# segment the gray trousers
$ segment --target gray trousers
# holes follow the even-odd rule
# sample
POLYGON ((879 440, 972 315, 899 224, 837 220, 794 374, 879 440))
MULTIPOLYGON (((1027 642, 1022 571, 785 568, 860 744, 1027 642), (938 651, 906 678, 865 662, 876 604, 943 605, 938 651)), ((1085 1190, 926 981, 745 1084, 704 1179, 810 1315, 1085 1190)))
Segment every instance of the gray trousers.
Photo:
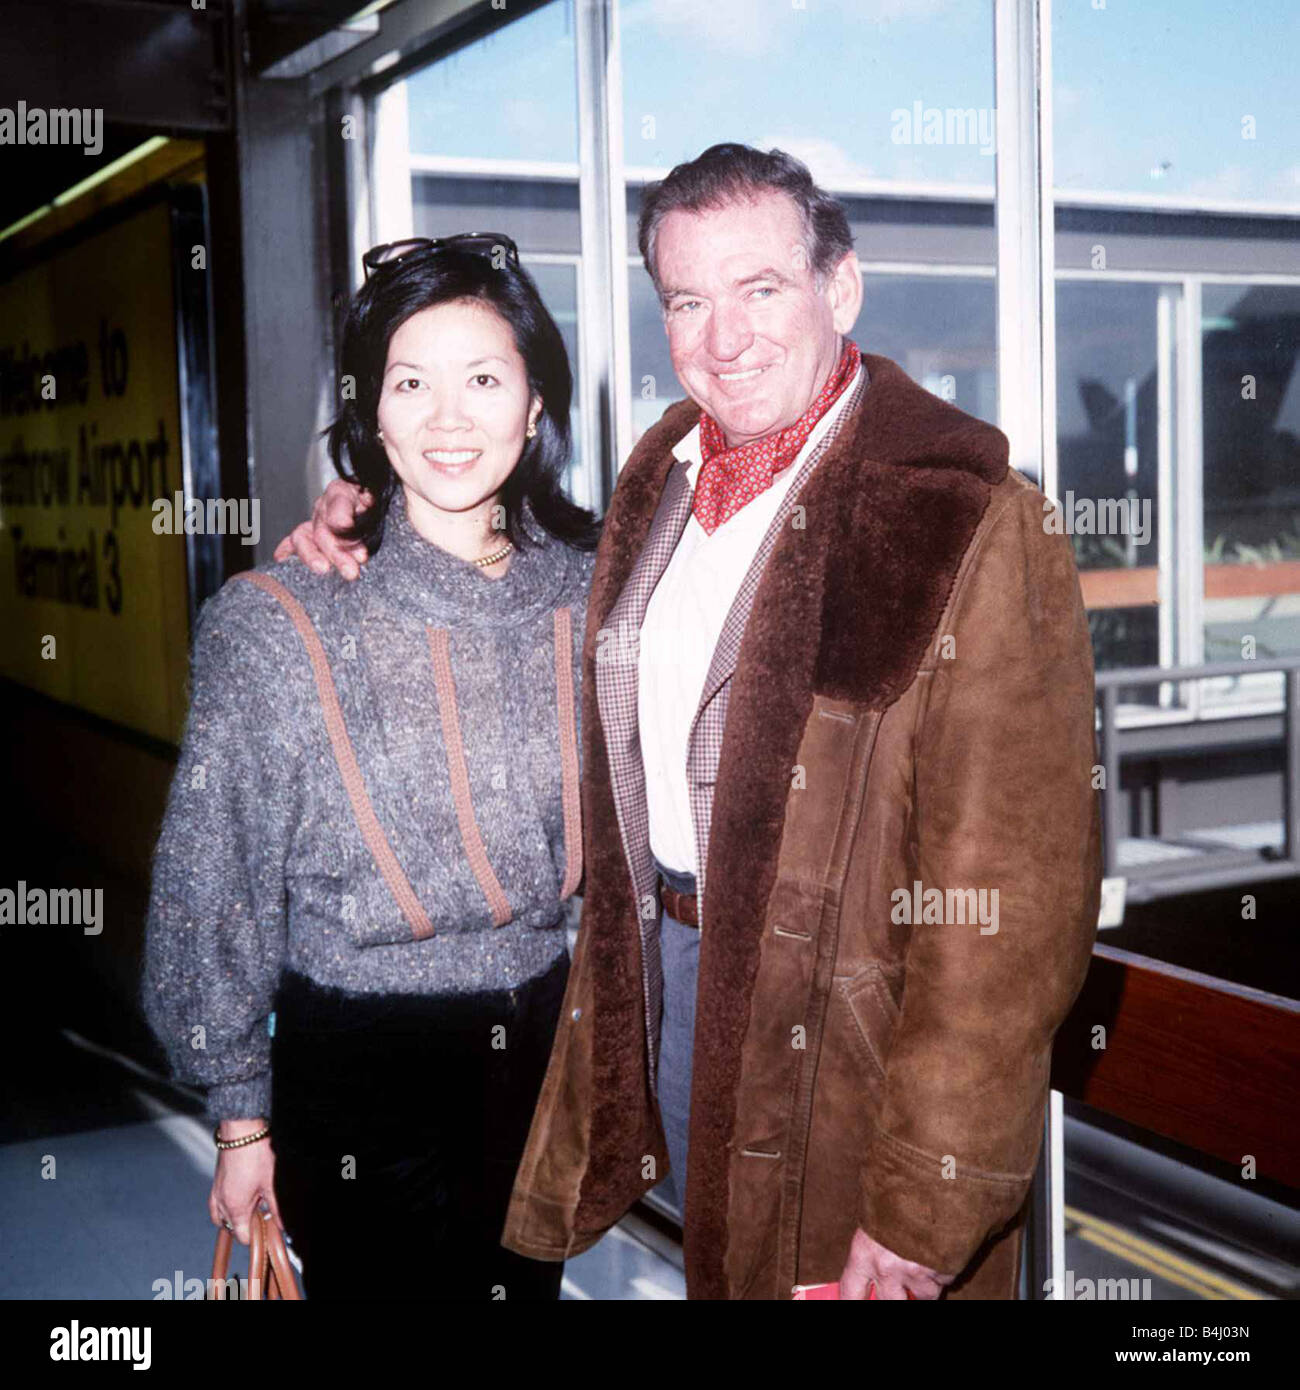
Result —
MULTIPOLYGON (((688 1138, 700 930, 680 923, 665 910, 660 913, 659 937, 663 971, 663 1007, 660 1024, 657 1093, 666 1138, 671 1171, 654 1191, 682 1217, 684 1209, 688 1152, 688 1138)), ((669 869, 655 861, 656 867, 673 890, 687 895, 696 893, 696 880, 691 874, 669 869)))

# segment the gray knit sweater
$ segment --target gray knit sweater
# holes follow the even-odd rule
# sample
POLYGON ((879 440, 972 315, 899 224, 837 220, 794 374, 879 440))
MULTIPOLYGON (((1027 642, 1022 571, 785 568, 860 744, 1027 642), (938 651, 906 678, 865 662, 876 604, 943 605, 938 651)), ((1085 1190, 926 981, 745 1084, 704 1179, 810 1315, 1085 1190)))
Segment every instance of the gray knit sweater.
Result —
POLYGON ((568 607, 575 710, 579 722, 581 650, 593 556, 554 540, 525 512, 528 529, 542 545, 516 550, 506 574, 497 580, 429 543, 414 530, 399 496, 390 511, 382 546, 352 583, 334 573, 320 577, 296 560, 258 567, 284 585, 305 608, 324 645, 346 728, 377 818, 436 934, 418 940, 363 838, 338 768, 303 639, 277 599, 247 580, 232 580, 203 607, 192 652, 191 709, 154 859, 140 1004, 166 1049, 175 1075, 206 1090, 213 1120, 270 1115, 270 1013, 281 968, 355 995, 384 992, 435 994, 512 988, 546 969, 567 948, 560 896, 567 856, 562 798, 561 717, 557 703, 555 610, 568 607), (439 707, 429 633, 446 642, 457 714, 450 741, 461 745, 469 798, 462 794, 458 811, 444 709, 439 707), (493 926, 496 914, 464 836, 467 799, 491 871, 508 901, 509 921, 493 926))

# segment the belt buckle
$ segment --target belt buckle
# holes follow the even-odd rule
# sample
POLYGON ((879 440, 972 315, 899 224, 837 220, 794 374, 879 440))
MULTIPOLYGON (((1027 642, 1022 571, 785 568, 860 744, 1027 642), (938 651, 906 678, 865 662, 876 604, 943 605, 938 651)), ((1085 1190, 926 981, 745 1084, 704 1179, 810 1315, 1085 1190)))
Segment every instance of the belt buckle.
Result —
POLYGON ((686 920, 679 906, 674 902, 675 910, 669 908, 664 896, 670 894, 674 900, 687 899, 695 895, 682 894, 671 888, 661 873, 658 877, 659 898, 661 906, 670 912, 674 919, 682 925, 698 930, 698 897, 695 898, 697 904, 696 921, 692 922, 686 920))

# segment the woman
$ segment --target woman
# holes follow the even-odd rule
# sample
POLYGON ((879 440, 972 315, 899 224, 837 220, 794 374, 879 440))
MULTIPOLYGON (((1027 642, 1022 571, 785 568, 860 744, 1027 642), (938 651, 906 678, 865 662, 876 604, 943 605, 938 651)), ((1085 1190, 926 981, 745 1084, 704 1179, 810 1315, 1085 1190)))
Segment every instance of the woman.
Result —
POLYGON ((580 880, 578 678, 597 523, 562 494, 559 479, 568 457, 571 375, 560 335, 507 237, 473 235, 375 248, 343 331, 341 410, 328 435, 335 468, 374 498, 356 524, 371 559, 356 584, 288 560, 236 577, 204 607, 195 642, 190 715, 155 860, 142 1003, 182 1079, 204 1086, 220 1149, 209 1212, 246 1242, 255 1207, 264 1201, 301 1254, 308 1297, 557 1298, 563 1266, 525 1260, 498 1245, 511 1184, 543 1077, 568 971, 563 907, 580 880))

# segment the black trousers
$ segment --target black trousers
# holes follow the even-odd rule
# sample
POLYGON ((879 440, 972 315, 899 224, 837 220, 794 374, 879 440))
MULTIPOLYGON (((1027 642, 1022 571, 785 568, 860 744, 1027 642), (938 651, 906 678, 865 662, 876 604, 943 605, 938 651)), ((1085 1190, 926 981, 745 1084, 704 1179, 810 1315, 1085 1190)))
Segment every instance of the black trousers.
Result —
POLYGON ((303 1285, 308 1299, 556 1300, 564 1265, 521 1257, 499 1245, 509 1197, 546 1068, 567 980, 568 956, 563 954, 549 970, 514 991, 456 996, 349 996, 286 970, 277 990, 272 1048, 272 1138, 276 1159, 276 1191, 286 1232, 303 1262, 303 1285))

